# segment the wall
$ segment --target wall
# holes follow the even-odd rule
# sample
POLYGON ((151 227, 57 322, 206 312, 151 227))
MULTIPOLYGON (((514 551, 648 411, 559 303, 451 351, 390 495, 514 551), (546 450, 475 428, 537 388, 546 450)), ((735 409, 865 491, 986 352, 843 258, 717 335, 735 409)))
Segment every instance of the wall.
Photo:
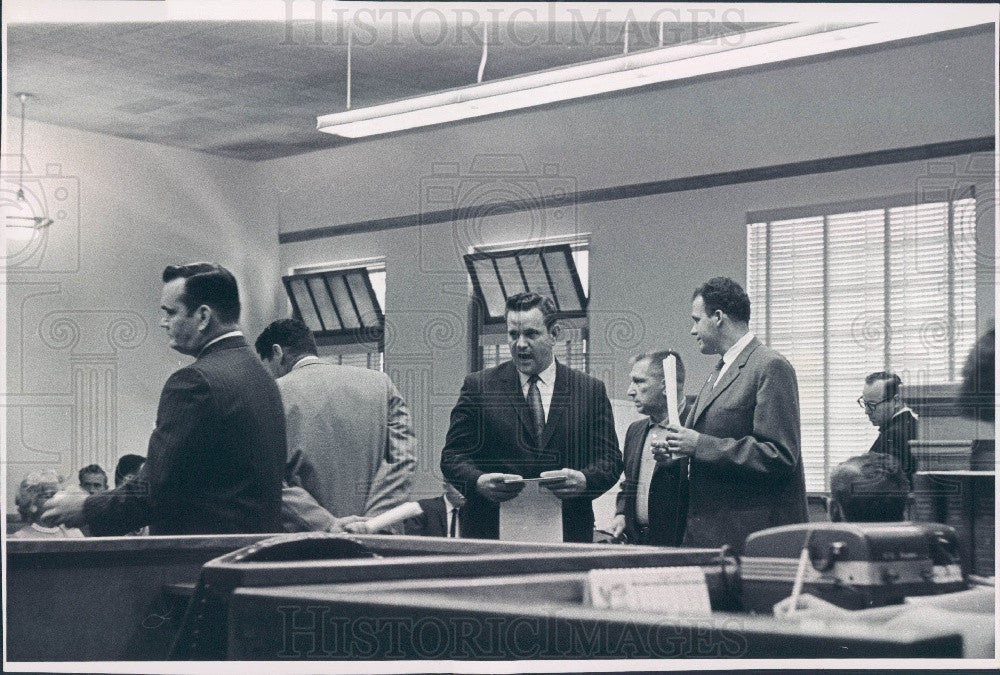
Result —
MULTIPOLYGON (((7 511, 13 511, 16 488, 26 471, 52 467, 75 482, 78 467, 97 461, 112 475, 117 457, 127 453, 145 454, 161 387, 171 372, 190 360, 168 349, 159 325, 160 273, 166 264, 214 259, 230 268, 240 281, 246 331, 255 336, 273 316, 277 294, 278 252, 273 224, 258 217, 266 197, 255 186, 255 166, 247 163, 27 121, 26 154, 30 168, 25 183, 28 200, 56 220, 41 239, 26 243, 6 242, 6 360, 7 511)), ((4 200, 10 205, 17 187, 17 163, 5 161, 2 179, 4 200)), ((9 148, 18 141, 17 130, 4 136, 9 148)))
POLYGON ((479 218, 281 245, 282 267, 382 255, 387 260, 387 367, 413 407, 421 442, 420 489, 436 490, 437 466, 450 411, 467 368, 467 277, 460 257, 470 246, 574 233, 590 233, 591 335, 592 372, 603 378, 613 396, 624 397, 630 354, 645 347, 668 345, 678 348, 688 365, 690 382, 705 379, 713 360, 698 354, 688 333, 691 289, 715 273, 745 279, 745 217, 747 211, 912 193, 928 175, 975 183, 985 200, 978 222, 981 249, 977 317, 982 331, 993 321, 993 163, 991 155, 904 163, 505 215, 490 215, 490 201, 562 189, 581 190, 686 177, 993 135, 993 34, 975 34, 583 101, 437 129, 420 130, 264 164, 265 178, 279 196, 281 232, 439 210, 447 205, 429 203, 430 187, 452 187, 457 206, 479 207, 479 218), (489 154, 505 154, 521 174, 476 173, 489 154), (435 163, 457 164, 458 175, 443 173, 435 163))

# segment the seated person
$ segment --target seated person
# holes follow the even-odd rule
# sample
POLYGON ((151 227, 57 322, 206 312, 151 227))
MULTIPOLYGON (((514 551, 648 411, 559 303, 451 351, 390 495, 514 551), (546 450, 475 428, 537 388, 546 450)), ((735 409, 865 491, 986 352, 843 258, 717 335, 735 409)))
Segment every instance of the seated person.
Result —
POLYGON ((15 501, 24 526, 8 538, 80 538, 84 536, 80 529, 68 528, 62 525, 51 527, 44 526, 40 521, 44 503, 61 489, 63 480, 53 469, 29 473, 21 482, 15 501))
POLYGON ((142 466, 146 462, 146 458, 142 456, 134 454, 126 454, 119 459, 115 470, 115 484, 116 488, 120 486, 127 481, 133 479, 138 473, 142 466))
POLYGON ((404 533, 408 535, 447 537, 454 538, 461 537, 461 517, 466 500, 462 494, 450 483, 443 481, 444 494, 433 498, 422 499, 417 501, 423 513, 404 522, 404 533))
POLYGON ((911 486, 917 466, 917 461, 910 451, 909 443, 918 437, 917 415, 905 405, 900 393, 902 384, 900 377, 893 373, 883 371, 872 373, 866 377, 861 397, 857 400, 873 425, 879 429, 879 434, 868 451, 892 456, 900 462, 911 486))
POLYGON ((830 517, 832 522, 890 522, 903 520, 909 492, 909 480, 901 464, 894 457, 880 453, 869 452, 849 459, 835 467, 831 475, 831 500, 829 504, 830 517))
MULTIPOLYGON (((810 594, 800 594, 793 608, 791 596, 774 605, 774 616, 787 619, 863 621, 888 632, 953 626, 962 636, 964 657, 994 658, 994 587, 979 586, 968 590, 937 596, 908 597, 903 604, 860 610, 845 609, 810 594)), ((891 522, 903 520, 909 485, 906 473, 894 457, 872 452, 847 460, 836 467, 831 476, 831 491, 830 514, 833 521, 860 522, 891 522)))
POLYGON ((92 464, 82 468, 78 473, 79 483, 81 489, 91 495, 100 493, 108 490, 108 478, 106 473, 99 464, 92 464))

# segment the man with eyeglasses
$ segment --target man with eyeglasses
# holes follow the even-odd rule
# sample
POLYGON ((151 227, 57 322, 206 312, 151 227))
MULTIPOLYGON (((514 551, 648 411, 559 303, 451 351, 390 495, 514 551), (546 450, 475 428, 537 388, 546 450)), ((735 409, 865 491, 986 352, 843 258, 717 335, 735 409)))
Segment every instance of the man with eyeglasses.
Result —
POLYGON ((917 467, 917 463, 909 448, 909 442, 917 437, 917 418, 914 412, 903 403, 900 394, 901 379, 894 373, 881 371, 872 373, 866 377, 862 395, 858 400, 872 424, 879 428, 879 434, 869 451, 894 457, 901 465, 912 487, 913 476, 917 467))

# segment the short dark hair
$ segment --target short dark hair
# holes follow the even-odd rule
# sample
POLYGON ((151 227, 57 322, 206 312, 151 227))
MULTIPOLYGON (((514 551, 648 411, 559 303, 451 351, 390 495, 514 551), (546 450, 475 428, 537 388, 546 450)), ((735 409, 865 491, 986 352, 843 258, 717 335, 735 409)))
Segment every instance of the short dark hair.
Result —
POLYGON ((635 355, 632 360, 633 365, 644 360, 649 360, 649 365, 646 370, 662 378, 664 376, 662 362, 668 356, 673 354, 676 358, 676 371, 678 387, 682 387, 685 380, 685 368, 680 354, 672 350, 651 350, 635 355))
POLYGON ((692 295, 692 300, 700 296, 704 303, 707 314, 711 315, 716 311, 721 310, 732 319, 744 323, 749 323, 751 307, 749 297, 739 283, 727 277, 714 277, 697 288, 692 295))
POLYGON ((521 312, 528 311, 537 307, 541 310, 543 317, 544 325, 550 330, 557 320, 557 307, 551 298, 529 291, 518 293, 507 298, 506 303, 505 315, 510 312, 515 311, 521 312))
POLYGON ((207 305, 215 311, 222 323, 231 324, 239 321, 241 308, 237 281, 231 272, 217 263, 199 262, 176 266, 172 265, 165 267, 162 276, 163 284, 179 278, 184 278, 184 291, 181 299, 189 314, 202 305, 207 305))
POLYGON ((80 469, 78 473, 78 479, 82 484, 84 475, 89 474, 100 474, 104 476, 105 480, 107 479, 107 475, 101 466, 95 463, 86 466, 80 469))
POLYGON ((886 381, 885 390, 885 398, 890 399, 896 396, 902 383, 900 377, 893 373, 886 371, 880 371, 869 374, 865 379, 865 384, 869 385, 879 381, 886 381))
POLYGON ((124 481, 126 477, 138 471, 145 462, 147 458, 134 454, 126 454, 119 459, 116 466, 114 479, 116 487, 120 486, 124 481))
POLYGON ((274 321, 264 329, 255 342, 255 349, 261 359, 269 360, 272 356, 272 345, 277 344, 290 354, 295 355, 317 355, 317 349, 315 340, 311 331, 302 321, 294 318, 288 318, 274 321))
POLYGON ((840 506, 845 519, 850 522, 890 522, 903 520, 909 489, 909 481, 899 461, 891 455, 870 452, 849 459, 834 468, 830 480, 831 494, 840 506))

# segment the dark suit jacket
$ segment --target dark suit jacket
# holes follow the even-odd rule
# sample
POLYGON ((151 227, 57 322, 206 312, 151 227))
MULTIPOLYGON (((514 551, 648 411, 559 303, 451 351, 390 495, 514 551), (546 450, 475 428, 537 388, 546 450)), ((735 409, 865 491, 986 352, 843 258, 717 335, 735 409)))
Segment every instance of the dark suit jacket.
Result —
MULTIPOLYGON (((423 511, 423 514, 406 520, 404 524, 404 534, 410 535, 425 536, 447 537, 447 512, 450 507, 444 496, 417 500, 423 511)), ((459 512, 458 536, 461 536, 463 527, 463 518, 465 511, 464 506, 459 512)))
POLYGON ((205 349, 194 363, 173 373, 162 390, 158 409, 156 427, 151 436, 146 461, 136 479, 110 491, 87 498, 83 512, 95 535, 121 534, 149 524, 151 534, 191 534, 280 532, 281 488, 286 456, 284 412, 276 384, 240 335, 221 340, 205 349))
POLYGON ((881 428, 879 434, 869 451, 890 455, 897 459, 909 479, 912 487, 913 476, 917 468, 917 462, 910 451, 909 442, 917 437, 917 420, 909 410, 904 410, 889 420, 887 424, 881 428))
POLYGON ((536 439, 531 414, 521 390, 518 374, 514 364, 509 362, 466 376, 457 404, 452 411, 450 425, 441 458, 441 468, 445 479, 457 487, 466 497, 466 517, 462 522, 464 537, 495 539, 499 537, 499 506, 483 498, 474 486, 482 473, 501 472, 537 478, 541 472, 567 467, 581 471, 588 481, 585 494, 562 502, 563 536, 566 542, 592 542, 594 519, 591 501, 612 487, 622 471, 622 459, 618 448, 611 408, 603 382, 557 363, 552 401, 540 444, 536 439))
POLYGON ((713 547, 729 544, 738 555, 748 534, 758 530, 807 520, 805 485, 800 445, 800 421, 797 383, 794 369, 786 359, 754 338, 727 370, 717 387, 711 387, 717 373, 712 373, 687 418, 686 426, 701 433, 690 466, 690 497, 684 545, 713 547))
POLYGON ((679 459, 665 465, 656 466, 651 480, 648 504, 649 514, 648 531, 638 525, 636 517, 637 485, 643 448, 650 426, 650 418, 644 418, 631 424, 627 430, 624 445, 624 478, 616 502, 616 513, 624 515, 626 524, 625 532, 630 543, 672 546, 680 546, 685 528, 688 497, 688 459, 679 459))

